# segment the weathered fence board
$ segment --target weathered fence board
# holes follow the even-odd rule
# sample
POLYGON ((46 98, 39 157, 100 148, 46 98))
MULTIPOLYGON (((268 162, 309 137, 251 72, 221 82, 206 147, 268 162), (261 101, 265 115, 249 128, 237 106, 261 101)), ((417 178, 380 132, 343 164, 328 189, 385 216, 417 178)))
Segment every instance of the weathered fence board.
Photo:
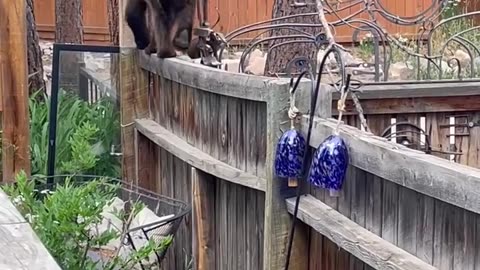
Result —
MULTIPOLYGON (((351 220, 310 195, 301 197, 298 217, 313 228, 327 237, 334 242, 341 248, 360 258, 376 269, 437 269, 423 261, 370 232, 351 220)), ((287 204, 289 212, 293 213, 295 202, 295 198, 287 199, 287 204)), ((339 265, 333 268, 331 264, 327 269, 346 269, 339 265)), ((337 264, 342 262, 337 260, 337 264)))
POLYGON ((164 269, 180 269, 183 265, 186 256, 194 255, 193 260, 199 269, 262 269, 264 262, 264 235, 266 175, 267 135, 267 110, 265 86, 270 86, 270 80, 239 80, 246 82, 246 87, 240 90, 233 80, 225 79, 217 75, 198 72, 198 67, 174 58, 164 62, 154 57, 150 58, 139 54, 141 66, 150 71, 148 87, 150 119, 136 119, 135 124, 137 147, 137 177, 139 184, 167 195, 192 203, 193 212, 182 226, 173 248, 168 254, 164 269), (199 195, 202 190, 209 190, 208 194, 199 195), (184 62, 187 67, 179 71, 184 62), (239 89, 230 91, 227 87, 239 89))
POLYGON ((50 254, 28 223, 20 214, 11 202, 9 197, 0 189, 0 249, 1 253, 0 260, 0 269, 10 270, 19 269, 59 270, 61 269, 50 254))
MULTIPOLYGON (((411 179, 415 179, 416 184, 426 179, 422 176, 410 177, 405 175, 412 171, 436 172, 432 167, 422 166, 423 170, 405 164, 413 160, 408 157, 397 162, 388 161, 388 155, 382 155, 382 165, 389 164, 385 168, 391 171, 401 169, 403 180, 396 183, 350 166, 344 188, 339 198, 331 198, 323 193, 319 196, 319 191, 310 192, 328 205, 334 200, 340 203, 346 201, 350 207, 338 207, 339 212, 353 220, 363 227, 411 253, 440 269, 477 269, 479 261, 476 251, 476 231, 478 226, 473 222, 479 219, 479 215, 464 209, 464 203, 459 207, 444 202, 442 198, 437 199, 418 192, 418 186, 414 187, 417 191, 403 186, 411 179), (351 188, 366 193, 367 202, 365 209, 351 193, 351 188), (358 223, 358 213, 366 210, 367 221, 364 225, 362 218, 358 223), (357 175, 363 174, 365 188, 359 187, 357 175), (376 212, 375 216, 377 221, 368 218, 369 214, 376 212), (399 164, 403 164, 400 169, 399 164), (356 216, 351 215, 356 212, 356 216)), ((464 132, 463 126, 452 132, 441 126, 450 123, 450 116, 469 115, 469 121, 477 123, 479 114, 469 109, 464 113, 445 113, 444 108, 432 103, 432 111, 424 114, 425 107, 415 107, 418 103, 414 101, 411 105, 420 113, 408 113, 408 109, 400 106, 389 113, 380 113, 382 106, 389 107, 388 103, 382 103, 384 95, 394 99, 405 99, 410 93, 404 93, 398 89, 388 89, 383 91, 373 88, 367 88, 360 95, 371 99, 366 100, 377 104, 379 114, 365 109, 368 124, 374 134, 379 135, 396 120, 396 122, 406 121, 420 126, 424 122, 422 127, 426 130, 432 146, 445 151, 450 149, 450 134, 464 132)), ((467 183, 472 175, 469 171, 477 172, 478 162, 477 147, 479 139, 473 135, 478 132, 478 128, 470 128, 470 136, 455 136, 456 150, 465 153, 454 161, 473 167, 454 167, 469 176, 465 177, 457 175, 451 179, 451 184, 442 191, 447 193, 457 186, 467 183)), ((464 95, 463 100, 469 99, 476 104, 479 100, 478 92, 470 89, 467 83, 465 88, 457 86, 457 90, 452 95, 464 95)), ((421 89, 431 89, 435 87, 425 85, 420 87, 415 99, 421 102, 429 96, 448 96, 448 92, 438 91, 429 93, 421 89)), ((357 116, 353 114, 344 118, 348 125, 360 128, 357 116)), ((357 158, 363 159, 362 163, 376 164, 374 160, 362 157, 353 153, 352 165, 358 166, 357 158)), ((326 264, 325 259, 319 257, 310 265, 310 269, 321 269, 316 266, 326 264)), ((456 196, 461 199, 468 190, 477 190, 473 187, 465 187, 456 196)), ((432 164, 450 166, 451 162, 436 159, 432 164)), ((359 149, 358 135, 351 135, 355 142, 353 152, 359 149)), ((325 132, 317 132, 315 136, 322 138, 331 133, 331 129, 325 132)), ((435 177, 427 188, 432 191, 439 178, 435 177)), ((370 140, 370 136, 366 135, 367 144, 371 147, 378 139, 370 140)), ((398 148, 393 150, 396 154, 403 152, 404 147, 397 144, 398 148)), ((425 156, 425 160, 431 159, 423 153, 408 149, 417 155, 425 156)), ((442 158, 450 158, 445 154, 434 154, 442 158)), ((324 252, 332 252, 331 248, 324 246, 324 252)), ((397 129, 412 130, 408 127, 402 128, 398 125, 397 129)), ((371 171, 381 175, 381 171, 375 169, 371 171)), ((455 119, 456 123, 464 123, 459 119, 455 119)), ((314 139, 312 145, 320 143, 314 139)), ((398 137, 395 142, 401 142, 398 137)), ((351 129, 355 133, 360 131, 351 129)), ((333 255, 339 258, 337 253, 333 255)), ((473 184, 478 182, 474 179, 473 184)), ((449 177, 448 173, 443 175, 449 177)))
MULTIPOLYGON (((283 269, 291 217, 285 208, 285 199, 294 196, 293 190, 273 174, 275 147, 283 122, 287 120, 288 80, 257 77, 211 69, 178 59, 162 60, 139 53, 138 58, 141 67, 149 73, 148 93, 150 120, 139 116, 135 121, 137 148, 137 180, 143 185, 192 204, 194 212, 187 219, 164 267, 179 267, 184 260, 184 252, 195 254, 195 264, 202 269, 283 269), (202 190, 208 190, 208 195, 202 194, 202 190)), ((396 126, 386 130, 394 121, 416 124, 424 129, 432 147, 438 150, 450 151, 453 144, 464 153, 453 163, 447 160, 451 153, 430 155, 401 145, 404 140, 399 134, 388 139, 362 132, 359 119, 353 112, 346 115, 339 132, 349 146, 351 160, 344 188, 338 197, 331 197, 326 191, 313 188, 309 191, 326 213, 330 213, 351 225, 356 234, 345 232, 344 237, 352 238, 357 246, 352 248, 325 231, 326 226, 337 233, 345 229, 324 219, 317 221, 312 214, 309 222, 321 223, 323 227, 311 228, 302 223, 296 228, 291 269, 380 269, 386 264, 393 264, 399 269, 405 266, 395 262, 423 264, 432 269, 476 269, 480 266, 477 243, 480 197, 477 192, 480 182, 480 170, 474 168, 478 162, 478 127, 469 128, 470 136, 459 136, 466 129, 443 127, 453 121, 461 123, 461 116, 452 110, 456 101, 469 99, 472 107, 465 105, 461 108, 475 124, 479 116, 476 102, 480 96, 468 82, 465 88, 459 87, 451 99, 444 90, 431 95, 428 85, 419 86, 421 94, 414 94, 413 88, 405 88, 410 97, 399 89, 381 91, 375 88, 367 88, 360 95, 362 102, 371 103, 371 107, 365 106, 366 119, 374 135, 415 132, 411 126, 396 126), (389 250, 394 255, 403 254, 408 260, 401 261, 377 256, 389 250), (384 102, 383 106, 397 105, 381 111, 383 93, 395 103, 384 102), (378 247, 387 245, 387 250, 378 247)), ((330 91, 322 91, 320 104, 314 124, 311 147, 315 147, 335 129, 336 122, 328 118, 335 112, 330 91)), ((308 105, 309 91, 300 91, 296 103, 303 113, 308 105)), ((303 117, 301 123, 303 133, 310 118, 303 117)), ((301 87, 311 85, 306 81, 301 87)))

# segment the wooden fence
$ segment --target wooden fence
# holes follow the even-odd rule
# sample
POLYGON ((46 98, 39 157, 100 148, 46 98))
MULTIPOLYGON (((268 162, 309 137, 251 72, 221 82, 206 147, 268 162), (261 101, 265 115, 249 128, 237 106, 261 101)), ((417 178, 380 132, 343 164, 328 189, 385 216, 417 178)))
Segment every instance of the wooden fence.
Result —
MULTIPOLYGON (((274 0, 250 0, 246 1, 236 0, 210 0, 208 13, 209 17, 209 21, 213 24, 217 19, 219 13, 220 21, 215 30, 225 33, 230 32, 240 27, 253 23, 270 19, 272 15, 272 11, 274 0)), ((85 39, 86 43, 109 43, 108 30, 107 1, 83 0, 83 8, 85 39)), ((55 0, 34 0, 36 21, 40 37, 44 39, 53 39, 55 18, 54 14, 55 8, 55 0)), ((382 3, 388 11, 399 16, 413 16, 429 7, 433 0, 426 0, 414 1, 410 0, 408 1, 382 1, 382 3)), ((397 24, 389 23, 380 18, 379 23, 385 28, 387 32, 392 34, 399 33, 403 35, 411 35, 418 32, 418 27, 405 27, 397 24)), ((345 26, 336 28, 336 40, 340 42, 351 42, 352 38, 352 28, 345 26)), ((347 16, 357 11, 360 7, 356 6, 339 12, 340 17, 347 16)), ((248 39, 254 37, 255 33, 250 33, 252 34, 239 37, 239 39, 248 39)), ((338 20, 336 16, 332 15, 328 17, 333 21, 338 20)), ((368 18, 367 14, 363 13, 360 17, 364 18, 368 18)))
MULTIPOLYGON (((143 186, 192 204, 192 213, 186 218, 164 265, 164 269, 178 269, 185 264, 185 258, 194 258, 196 269, 283 269, 290 219, 294 204, 294 190, 289 189, 285 182, 273 175, 273 158, 281 124, 286 118, 289 81, 227 72, 203 67, 178 59, 161 60, 136 52, 132 54, 125 52, 122 57, 129 57, 129 64, 121 67, 126 76, 122 88, 122 115, 134 118, 134 130, 123 129, 124 173, 143 186)), ((434 149, 452 151, 453 144, 462 155, 454 162, 447 160, 444 154, 430 155, 361 131, 356 116, 350 111, 340 133, 349 146, 351 161, 346 183, 339 197, 331 197, 322 190, 311 188, 301 200, 299 217, 303 222, 296 231, 291 269, 480 269, 479 236, 480 206, 480 176, 478 151, 480 143, 480 96, 475 83, 455 84, 457 92, 447 91, 452 85, 440 83, 381 87, 365 86, 361 96, 368 122, 373 133, 378 135, 393 122, 406 120, 424 127, 434 149), (474 127, 449 128, 451 116, 459 123, 463 121, 466 114, 474 127)), ((324 89, 315 121, 311 146, 315 147, 335 129, 335 121, 327 119, 336 113, 332 108, 336 97, 324 89)), ((309 91, 301 90, 297 100, 301 110, 306 108, 309 91)), ((305 131, 308 118, 304 117, 300 127, 305 131)))
MULTIPOLYGON (((340 197, 332 198, 323 191, 312 189, 311 194, 300 208, 300 215, 304 221, 315 227, 320 225, 310 216, 329 213, 335 221, 340 222, 344 216, 364 228, 364 235, 372 242, 376 235, 439 269, 480 269, 480 255, 477 251, 480 246, 479 229, 480 209, 476 206, 479 174, 480 162, 478 154, 480 142, 480 112, 478 83, 440 84, 416 84, 385 87, 367 86, 361 96, 367 120, 373 133, 379 135, 394 122, 408 122, 424 127, 434 149, 461 152, 455 162, 471 166, 467 167, 446 161, 451 155, 437 154, 441 159, 389 143, 361 132, 357 129, 345 127, 342 133, 350 147, 352 159, 345 186, 340 197), (466 118, 476 126, 470 128, 462 125, 466 118), (451 87, 455 87, 460 91, 450 92, 451 87), (453 128, 448 126, 455 123, 461 126, 453 128)), ((376 254, 360 253, 361 244, 352 243, 351 232, 340 231, 338 222, 336 228, 324 226, 310 231, 310 249, 321 255, 310 257, 310 269, 348 269, 348 265, 355 265, 355 269, 368 269, 385 266, 384 262, 370 260, 376 254)), ((311 146, 316 146, 332 129, 332 123, 320 121, 315 128, 311 146)), ((345 119, 349 125, 361 128, 356 116, 352 115, 345 119)), ((289 209, 293 212, 293 202, 289 201, 289 209)))

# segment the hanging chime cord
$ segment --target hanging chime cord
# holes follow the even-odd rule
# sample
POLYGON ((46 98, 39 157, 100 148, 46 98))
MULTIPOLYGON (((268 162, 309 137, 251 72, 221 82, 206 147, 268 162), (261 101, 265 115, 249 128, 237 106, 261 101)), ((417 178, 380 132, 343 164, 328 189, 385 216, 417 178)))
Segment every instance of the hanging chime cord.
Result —
MULTIPOLYGON (((339 52, 335 46, 331 46, 325 53, 321 63, 319 67, 319 71, 317 77, 315 89, 314 90, 312 85, 311 100, 309 116, 309 124, 307 132, 306 147, 303 163, 302 175, 305 176, 307 169, 307 165, 306 158, 310 156, 311 149, 310 145, 311 131, 312 131, 314 114, 316 109, 316 105, 322 77, 322 71, 326 63, 326 61, 329 55, 334 52, 339 52)), ((285 270, 289 269, 290 258, 293 245, 294 234, 295 230, 300 199, 301 195, 301 191, 300 187, 297 187, 297 192, 293 216, 289 238, 285 267, 285 270)), ((300 80, 305 72, 303 72, 299 77, 292 91, 294 93, 299 84, 300 80)), ((343 72, 342 77, 343 81, 350 83, 350 76, 345 77, 343 72)), ((312 82, 313 84, 313 76, 311 76, 312 82)))

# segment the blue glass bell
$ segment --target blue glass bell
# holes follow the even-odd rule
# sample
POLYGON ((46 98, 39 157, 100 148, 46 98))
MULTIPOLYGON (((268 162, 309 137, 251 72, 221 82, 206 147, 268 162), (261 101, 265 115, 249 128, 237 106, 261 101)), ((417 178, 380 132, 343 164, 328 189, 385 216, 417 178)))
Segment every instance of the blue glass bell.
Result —
POLYGON ((276 151, 275 162, 275 173, 278 177, 289 178, 289 186, 292 187, 297 186, 296 178, 300 177, 302 172, 306 141, 302 134, 298 131, 294 129, 290 129, 283 134, 279 140, 276 151))
POLYGON ((345 178, 349 160, 348 149, 343 139, 337 135, 331 135, 320 144, 315 153, 312 160, 312 164, 310 169, 309 180, 314 186, 329 189, 333 193, 339 191, 342 187, 345 178))

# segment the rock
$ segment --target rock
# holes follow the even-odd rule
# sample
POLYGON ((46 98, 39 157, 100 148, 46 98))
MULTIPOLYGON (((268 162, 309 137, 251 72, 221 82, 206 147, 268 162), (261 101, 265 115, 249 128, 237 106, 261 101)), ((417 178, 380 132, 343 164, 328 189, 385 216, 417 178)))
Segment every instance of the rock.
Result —
MULTIPOLYGON (((360 65, 363 61, 356 59, 354 56, 347 52, 342 52, 342 58, 344 62, 344 65, 349 66, 355 66, 360 65)), ((326 64, 330 67, 334 66, 337 64, 335 58, 333 54, 330 54, 327 59, 326 64)), ((319 50, 318 54, 317 55, 317 60, 318 64, 320 64, 324 56, 325 52, 324 50, 319 50)))
POLYGON ((464 67, 470 64, 471 59, 470 55, 466 52, 462 50, 458 49, 458 51, 457 49, 452 57, 458 59, 462 67, 464 67))
POLYGON ((223 69, 230 72, 238 73, 239 71, 239 67, 240 59, 224 59, 223 61, 222 59, 223 69))
POLYGON ((266 55, 262 57, 260 57, 250 58, 250 60, 246 66, 245 71, 247 73, 253 74, 258 76, 262 76, 264 73, 265 66, 267 57, 266 55))
POLYGON ((411 79, 414 74, 414 72, 413 68, 410 68, 406 63, 400 62, 398 62, 391 65, 390 64, 389 71, 389 79, 392 80, 406 80, 411 79))
POLYGON ((250 58, 261 57, 263 57, 263 52, 261 51, 262 50, 256 49, 254 51, 250 53, 250 58))

